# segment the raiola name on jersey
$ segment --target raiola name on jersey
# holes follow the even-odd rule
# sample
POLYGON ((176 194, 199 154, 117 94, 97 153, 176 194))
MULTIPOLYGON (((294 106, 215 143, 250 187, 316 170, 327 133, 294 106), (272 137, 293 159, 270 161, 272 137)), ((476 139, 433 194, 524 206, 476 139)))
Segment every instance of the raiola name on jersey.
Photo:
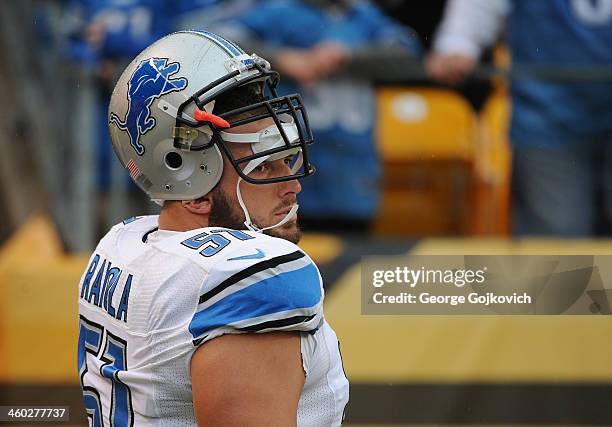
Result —
POLYGON ((102 260, 99 254, 95 254, 85 274, 80 291, 80 298, 87 302, 105 310, 109 316, 127 323, 127 312, 132 279, 132 274, 126 274, 119 268, 115 266, 105 258, 102 260), (126 276, 124 283, 120 285, 121 291, 121 297, 116 308, 113 305, 114 295, 120 280, 122 276, 126 276))
POLYGON ((344 374, 336 336, 324 319, 322 310, 323 290, 320 274, 311 259, 295 245, 285 240, 256 233, 217 228, 207 228, 182 232, 156 231, 158 217, 154 216, 127 221, 114 227, 98 245, 81 280, 79 291, 80 332, 78 361, 85 405, 92 424, 141 425, 195 425, 191 393, 190 360, 198 346, 220 335, 252 332, 261 333, 280 330, 301 332, 301 350, 306 379, 298 407, 298 426, 339 425, 348 396, 348 382, 344 374))

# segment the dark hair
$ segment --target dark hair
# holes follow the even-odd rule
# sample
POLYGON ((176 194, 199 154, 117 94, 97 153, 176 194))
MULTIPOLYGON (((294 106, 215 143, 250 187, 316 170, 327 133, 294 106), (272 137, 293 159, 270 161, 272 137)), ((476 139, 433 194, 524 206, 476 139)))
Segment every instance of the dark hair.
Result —
POLYGON ((260 102, 264 100, 263 85, 261 82, 254 82, 246 85, 237 87, 228 91, 217 98, 215 98, 215 104, 213 112, 218 115, 242 107, 260 102))

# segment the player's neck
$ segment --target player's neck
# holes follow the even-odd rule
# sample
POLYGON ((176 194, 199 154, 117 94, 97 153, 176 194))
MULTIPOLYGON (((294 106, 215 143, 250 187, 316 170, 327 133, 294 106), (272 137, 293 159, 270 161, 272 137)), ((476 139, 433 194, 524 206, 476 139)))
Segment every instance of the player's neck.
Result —
POLYGON ((197 215, 183 208, 180 203, 167 203, 162 209, 159 216, 159 230, 180 231, 186 231, 209 226, 208 225, 208 215, 197 215))

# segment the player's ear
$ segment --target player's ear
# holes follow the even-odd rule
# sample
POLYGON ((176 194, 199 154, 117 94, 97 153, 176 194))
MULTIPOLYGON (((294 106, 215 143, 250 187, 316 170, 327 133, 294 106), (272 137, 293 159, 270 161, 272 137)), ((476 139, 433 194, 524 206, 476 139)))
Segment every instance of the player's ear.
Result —
POLYGON ((212 197, 210 193, 206 195, 194 200, 184 201, 181 202, 183 208, 187 210, 188 212, 199 215, 209 215, 212 207, 212 197))

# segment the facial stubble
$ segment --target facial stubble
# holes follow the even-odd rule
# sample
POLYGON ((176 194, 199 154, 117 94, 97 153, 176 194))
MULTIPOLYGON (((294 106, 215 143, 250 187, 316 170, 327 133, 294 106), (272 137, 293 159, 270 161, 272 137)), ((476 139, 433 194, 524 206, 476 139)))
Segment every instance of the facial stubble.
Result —
MULTIPOLYGON (((209 226, 216 226, 239 230, 243 230, 246 228, 244 223, 245 217, 237 202, 232 200, 226 192, 219 186, 212 191, 212 206, 209 218, 209 226)), ((280 226, 265 230, 264 233, 274 237, 282 238, 291 242, 297 244, 301 238, 301 231, 297 222, 291 222, 291 221, 280 226)), ((252 218, 254 224, 262 228, 266 227, 274 224, 261 224, 257 218, 252 218)))

